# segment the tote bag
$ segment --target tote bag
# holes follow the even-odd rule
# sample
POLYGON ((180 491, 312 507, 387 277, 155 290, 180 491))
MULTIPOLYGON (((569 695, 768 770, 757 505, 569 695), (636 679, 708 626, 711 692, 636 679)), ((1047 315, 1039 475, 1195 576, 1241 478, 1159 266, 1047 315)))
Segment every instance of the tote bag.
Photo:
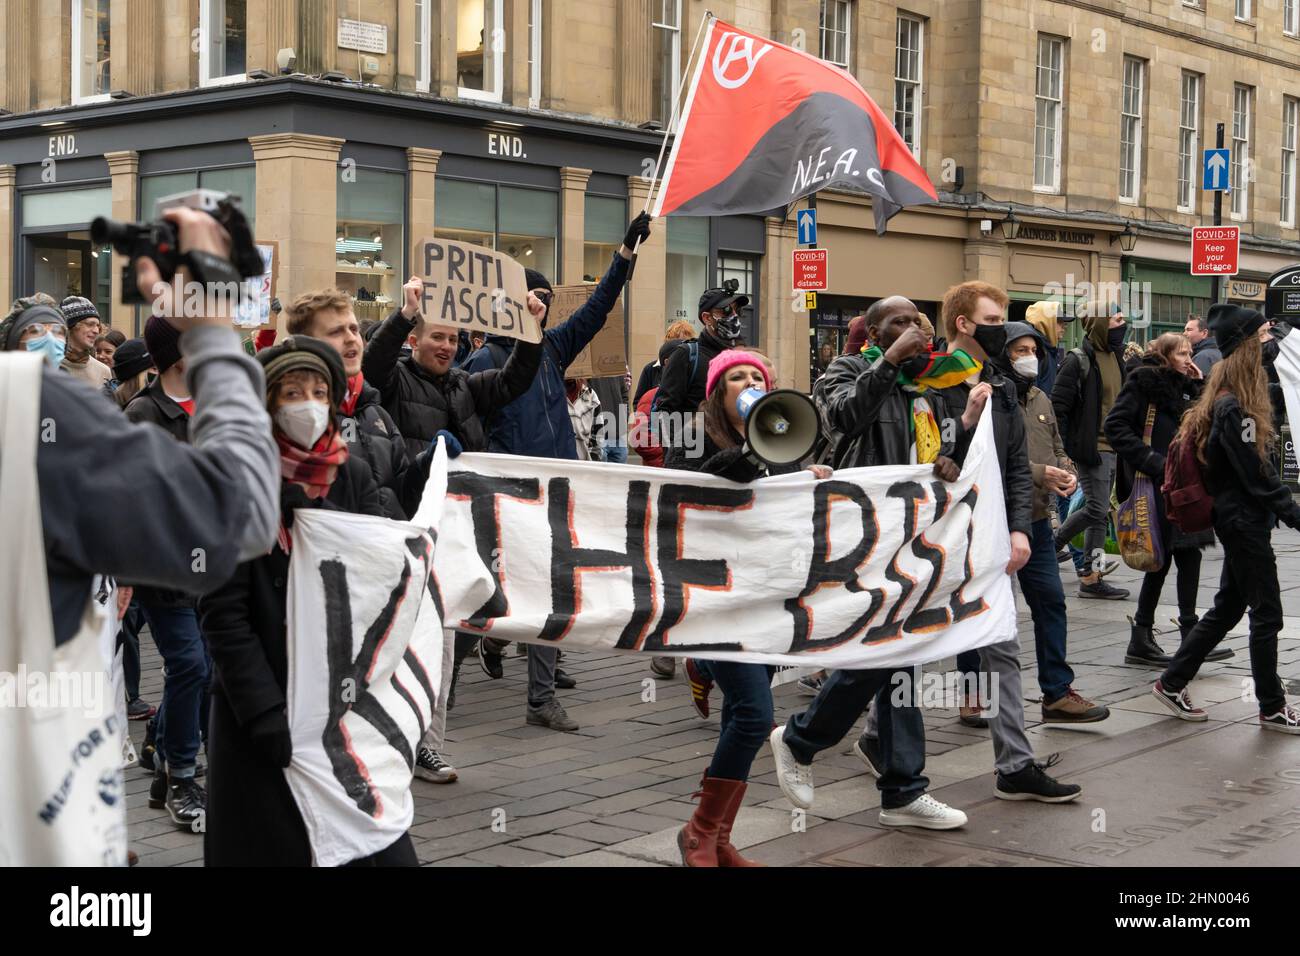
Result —
MULTIPOLYGON (((1165 547, 1160 532, 1157 505, 1158 488, 1150 477, 1140 473, 1135 476, 1130 494, 1118 511, 1116 525, 1121 557, 1131 569, 1146 572, 1158 571, 1164 566, 1166 559, 1165 547)), ((1144 443, 1150 447, 1156 408, 1150 404, 1144 430, 1144 443)))
POLYGON ((0 353, 0 497, 8 516, 6 533, 0 543, 0 696, 0 781, 4 781, 4 799, 0 801, 0 865, 91 866, 126 864, 125 796, 121 771, 122 733, 101 643, 108 629, 117 627, 111 609, 94 601, 89 590, 81 624, 73 639, 55 649, 42 531, 36 466, 42 357, 25 353, 0 353))

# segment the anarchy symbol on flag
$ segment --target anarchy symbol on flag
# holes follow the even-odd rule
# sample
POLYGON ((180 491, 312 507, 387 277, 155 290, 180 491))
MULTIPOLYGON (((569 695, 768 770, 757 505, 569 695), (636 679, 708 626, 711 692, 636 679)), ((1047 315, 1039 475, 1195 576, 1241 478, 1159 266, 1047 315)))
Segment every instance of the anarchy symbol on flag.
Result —
POLYGON ((755 38, 732 33, 727 33, 722 35, 719 43, 714 52, 713 63, 714 78, 719 85, 727 89, 739 89, 749 80, 762 57, 773 49, 770 44, 763 45, 756 55, 754 51, 755 38), (744 62, 747 67, 743 75, 735 79, 729 78, 726 74, 731 65, 738 61, 744 62), (724 46, 727 52, 724 60, 723 55, 724 46))

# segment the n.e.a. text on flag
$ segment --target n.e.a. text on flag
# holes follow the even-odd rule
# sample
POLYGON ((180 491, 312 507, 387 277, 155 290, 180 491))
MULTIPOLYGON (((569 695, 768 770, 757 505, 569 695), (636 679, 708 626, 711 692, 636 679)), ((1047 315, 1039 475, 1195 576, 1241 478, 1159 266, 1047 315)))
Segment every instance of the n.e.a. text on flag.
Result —
POLYGON ((756 213, 784 207, 823 188, 841 188, 871 194, 878 234, 901 207, 938 201, 934 186, 884 112, 847 71, 810 55, 709 18, 701 53, 694 67, 683 112, 652 214, 705 216, 756 213))
POLYGON ((1010 638, 1017 628, 1007 567, 1010 545, 997 457, 987 408, 957 482, 939 482, 928 465, 847 469, 819 482, 807 471, 740 484, 696 472, 468 453, 451 462, 435 564, 444 600, 446 626, 508 640, 553 644, 577 650, 687 656, 805 667, 854 668, 909 666, 1010 638), (486 571, 494 584, 486 601, 471 590, 486 571))

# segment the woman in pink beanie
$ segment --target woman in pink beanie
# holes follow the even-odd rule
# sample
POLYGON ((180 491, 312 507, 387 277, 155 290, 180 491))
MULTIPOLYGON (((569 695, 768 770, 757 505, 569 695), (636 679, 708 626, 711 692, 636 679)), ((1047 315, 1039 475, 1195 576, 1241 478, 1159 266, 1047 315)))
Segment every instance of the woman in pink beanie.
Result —
MULTIPOLYGON (((702 717, 709 717, 709 693, 715 681, 724 692, 719 739, 701 785, 699 806, 677 838, 684 865, 698 867, 745 867, 761 865, 745 859, 730 841, 730 833, 743 800, 752 763, 771 729, 773 717, 771 690, 772 667, 760 664, 687 659, 686 669, 694 705, 702 717)), ((680 444, 665 447, 665 467, 718 475, 739 482, 748 482, 772 473, 797 472, 798 464, 769 469, 749 454, 744 437, 744 426, 736 401, 746 389, 770 390, 773 384, 761 356, 742 350, 726 350, 709 362, 706 383, 706 398, 700 407, 704 429, 703 442, 689 450, 680 444)), ((820 479, 830 478, 832 470, 819 464, 807 468, 820 479)))

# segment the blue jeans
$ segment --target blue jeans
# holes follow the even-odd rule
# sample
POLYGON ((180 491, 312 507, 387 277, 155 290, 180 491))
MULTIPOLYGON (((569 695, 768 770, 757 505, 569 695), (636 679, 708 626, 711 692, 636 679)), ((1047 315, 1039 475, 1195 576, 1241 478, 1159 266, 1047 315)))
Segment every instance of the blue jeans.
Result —
POLYGON ((708 777, 742 781, 747 780, 753 760, 770 734, 773 724, 773 706, 771 684, 774 668, 767 665, 726 661, 707 661, 697 659, 694 663, 701 675, 717 684, 723 695, 719 738, 708 771, 708 777))
POLYGON ((1067 622, 1065 598, 1056 555, 1056 548, 1050 518, 1034 521, 1031 528, 1031 551, 1029 560, 1018 573, 1020 587, 1032 616, 1038 665, 1038 681, 1045 703, 1052 703, 1065 696, 1074 678, 1073 672, 1066 662, 1067 622))
POLYGON ((615 442, 603 442, 602 446, 605 462, 612 463, 626 464, 628 460, 628 450, 626 445, 622 445, 615 442))
POLYGON ((206 726, 207 696, 211 667, 195 610, 190 607, 168 607, 143 604, 142 610, 167 671, 156 721, 156 745, 170 775, 181 778, 193 776, 200 743, 201 727, 206 726))
MULTIPOLYGON (((1080 574, 1084 574, 1084 552, 1072 544, 1067 544, 1076 571, 1080 574)), ((1070 497, 1057 497, 1057 509, 1060 522, 1064 523, 1067 519, 1070 505, 1070 497)))
POLYGON ((792 715, 786 726, 783 737, 799 764, 810 764, 818 753, 837 745, 854 726, 878 692, 885 690, 877 704, 881 755, 886 771, 877 781, 882 808, 895 809, 908 805, 925 792, 929 783, 923 773, 925 762, 925 736, 922 715, 911 694, 905 696, 903 705, 891 705, 895 685, 893 674, 905 675, 905 687, 913 687, 911 670, 836 670, 827 678, 820 692, 806 711, 792 715))

